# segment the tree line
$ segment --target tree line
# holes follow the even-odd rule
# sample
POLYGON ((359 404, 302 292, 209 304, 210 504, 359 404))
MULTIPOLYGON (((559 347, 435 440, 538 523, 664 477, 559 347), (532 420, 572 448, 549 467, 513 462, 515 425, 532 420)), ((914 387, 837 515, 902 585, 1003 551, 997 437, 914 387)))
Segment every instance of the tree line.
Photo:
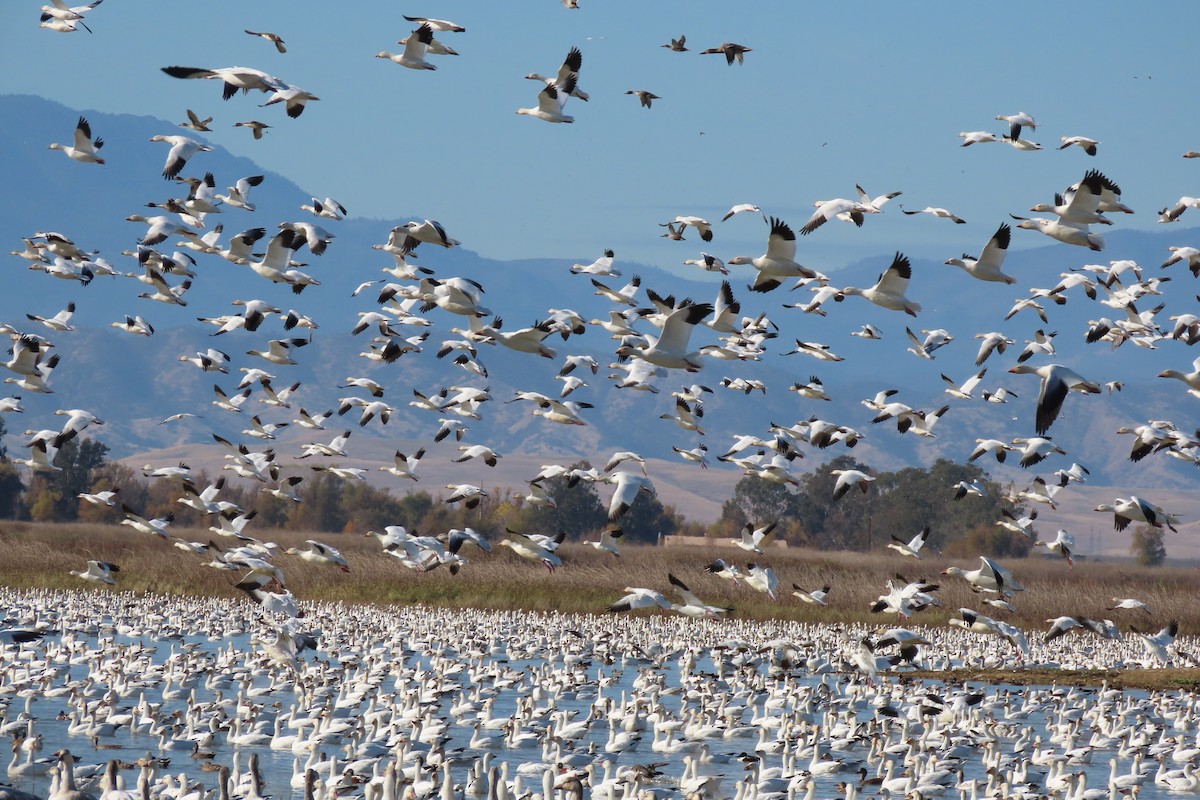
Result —
MULTIPOLYGON (((1025 513, 980 466, 939 459, 930 466, 879 472, 845 454, 817 467, 794 487, 747 475, 737 483, 718 520, 709 526, 686 519, 675 509, 644 492, 619 522, 626 542, 658 543, 663 535, 684 534, 726 539, 736 537, 745 525, 776 524, 773 536, 795 546, 836 550, 882 549, 893 537, 907 541, 925 526, 931 527, 926 548, 949 556, 970 557, 981 554, 1021 558, 1032 548, 1032 540, 996 525, 1004 510, 1018 516, 1025 513), (864 495, 856 490, 834 502, 835 470, 858 469, 875 476, 864 495), (956 484, 977 484, 984 492, 955 499, 956 484)), ((297 469, 305 477, 300 489, 304 502, 282 500, 260 492, 259 486, 231 480, 222 487, 219 498, 256 513, 254 528, 355 534, 399 524, 411 532, 434 532, 470 527, 487 536, 502 536, 506 530, 547 533, 566 531, 569 541, 591 536, 608 525, 606 506, 593 482, 556 477, 540 482, 555 505, 534 504, 518 492, 493 488, 475 509, 448 505, 439 496, 420 489, 399 494, 367 484, 297 469)), ((123 517, 122 505, 147 518, 173 513, 178 527, 208 527, 204 514, 178 502, 182 491, 178 481, 147 479, 130 466, 107 460, 108 447, 95 439, 79 437, 63 443, 54 462, 59 471, 23 474, 0 443, 0 518, 48 522, 118 523, 123 517), (115 507, 100 507, 79 499, 79 493, 119 489, 115 507)), ((1166 558, 1165 547, 1158 531, 1137 529, 1131 540, 1131 552, 1140 563, 1159 564, 1166 558)), ((219 479, 200 472, 193 477, 198 491, 219 479)), ((572 468, 590 469, 584 460, 572 468)), ((0 418, 0 438, 5 434, 4 421, 0 418)))

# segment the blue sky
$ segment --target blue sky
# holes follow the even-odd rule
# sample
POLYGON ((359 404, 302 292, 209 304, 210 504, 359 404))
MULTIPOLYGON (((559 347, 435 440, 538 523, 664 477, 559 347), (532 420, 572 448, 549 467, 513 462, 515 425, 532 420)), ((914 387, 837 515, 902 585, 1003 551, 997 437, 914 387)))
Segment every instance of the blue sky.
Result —
MULTIPOLYGON (((0 5, 0 63, 5 66, 4 92, 35 93, 78 108, 153 115, 179 123, 188 107, 216 118, 209 139, 292 179, 315 194, 337 198, 358 217, 438 219, 466 246, 492 258, 590 258, 611 246, 618 257, 677 268, 703 248, 723 258, 762 253, 766 229, 750 215, 719 225, 713 243, 665 241, 657 224, 684 213, 718 220, 733 203, 752 202, 800 227, 816 199, 852 196, 856 182, 874 194, 902 189, 903 195, 862 229, 832 224, 801 241, 797 259, 823 271, 897 249, 938 260, 978 250, 1009 212, 1022 213, 1096 166, 1118 182, 1138 215, 1116 221, 1123 227, 1152 228, 1159 208, 1200 190, 1200 162, 1181 159, 1183 151, 1200 148, 1194 67, 1182 67, 1179 27, 1195 14, 1191 4, 1169 4, 1149 13, 1128 4, 890 4, 658 2, 583 0, 575 11, 554 2, 361 2, 353 4, 218 0, 184 6, 155 0, 108 0, 87 17, 94 33, 59 34, 37 28, 37 5, 11 2, 0 5), (217 82, 173 80, 159 71, 168 64, 207 67, 253 65, 322 97, 294 121, 257 93, 222 102, 217 82), (533 103, 540 85, 521 77, 530 72, 553 73, 573 45, 585 53, 580 83, 592 101, 567 103, 575 125, 553 125, 513 113, 533 103), (438 35, 462 55, 433 57, 437 72, 415 72, 375 57, 413 29, 401 13, 453 19, 468 31, 438 35), (999 143, 959 148, 959 130, 1003 130, 996 113, 1033 113, 1044 152, 1019 152, 999 143), (697 52, 725 40, 754 48, 740 67, 697 52), (967 225, 900 213, 895 204, 945 206, 967 220, 967 225), (1101 141, 1099 157, 1054 149, 1062 135, 1086 135, 1101 141), (241 29, 274 30, 288 42, 286 55, 241 29), (256 118, 274 126, 260 142, 232 122, 256 118), (651 110, 642 109, 626 89, 647 89, 662 97, 651 110), (678 54, 658 46, 682 33, 692 51, 678 54)), ((1014 231, 1014 248, 1046 244, 1035 232, 1014 231)), ((1064 268, 1087 260, 1081 249, 1064 268)))

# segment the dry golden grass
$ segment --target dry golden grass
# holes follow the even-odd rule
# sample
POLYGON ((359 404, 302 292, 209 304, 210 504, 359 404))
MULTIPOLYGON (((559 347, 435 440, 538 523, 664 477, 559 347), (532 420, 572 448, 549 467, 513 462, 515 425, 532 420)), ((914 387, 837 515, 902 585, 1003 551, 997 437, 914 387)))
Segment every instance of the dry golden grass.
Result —
MULTIPOLYGON (((1157 629, 1176 618, 1185 634, 1200 633, 1200 608, 1191 600, 1195 569, 1142 567, 1112 563, 1080 563, 1070 570, 1064 562, 1037 558, 1006 562, 1027 589, 1015 597, 1013 614, 985 607, 986 595, 974 595, 962 580, 938 574, 951 563, 973 569, 977 564, 928 558, 919 562, 892 554, 778 550, 757 558, 774 569, 781 580, 778 601, 704 572, 703 565, 718 557, 744 565, 752 555, 717 540, 705 547, 623 547, 620 559, 579 544, 561 547, 565 565, 552 573, 501 548, 488 555, 469 546, 463 552, 470 562, 456 577, 443 568, 418 575, 383 554, 375 538, 352 535, 310 535, 276 531, 271 536, 282 547, 304 547, 305 538, 319 538, 341 549, 352 566, 349 574, 281 554, 276 561, 286 574, 288 586, 301 599, 493 609, 601 613, 630 586, 655 588, 672 598, 667 573, 678 576, 706 601, 736 608, 731 616, 757 620, 778 619, 812 623, 850 623, 899 624, 895 617, 869 614, 869 607, 896 572, 941 582, 941 608, 919 613, 911 623, 941 626, 964 605, 1035 631, 1046 628, 1045 619, 1065 614, 1113 618, 1120 628, 1157 629), (792 582, 810 590, 830 584, 830 607, 816 608, 790 596, 792 582), (1104 610, 1113 597, 1137 597, 1149 603, 1155 613, 1104 610)), ((21 588, 80 588, 86 586, 67 572, 82 569, 89 558, 120 564, 118 590, 233 597, 236 575, 205 567, 202 559, 171 546, 168 542, 116 526, 7 524, 0 528, 0 585, 21 588)), ((910 677, 959 682, 1096 685, 1154 690, 1200 687, 1200 670, 1183 669, 1073 672, 1032 668, 1016 670, 963 670, 910 677)), ((208 541, 207 530, 178 530, 180 537, 208 541)))
MULTIPOLYGON (((563 567, 552 573, 499 547, 489 555, 467 544, 462 554, 471 561, 455 576, 443 568, 419 575, 384 555, 374 538, 355 535, 301 534, 278 531, 270 534, 282 547, 303 546, 305 538, 319 538, 341 549, 352 566, 349 574, 281 554, 276 561, 286 575, 289 588, 303 599, 574 612, 601 612, 630 586, 656 588, 671 598, 667 575, 673 572, 707 602, 735 607, 734 616, 752 619, 783 619, 807 622, 896 622, 894 617, 870 614, 868 608, 896 572, 941 583, 941 608, 920 613, 912 622, 941 625, 961 607, 971 607, 1031 630, 1044 629, 1046 619, 1066 614, 1114 619, 1123 630, 1132 625, 1156 630, 1176 618, 1186 634, 1200 633, 1200 607, 1191 600, 1194 568, 1146 568, 1114 563, 1080 563, 1070 570, 1064 561, 1033 558, 1006 562, 1027 590, 1014 597, 1015 614, 984 606, 990 595, 973 595, 963 580, 938 574, 952 562, 970 569, 979 564, 928 557, 920 562, 891 553, 845 553, 793 549, 772 551, 756 559, 773 567, 780 580, 779 600, 772 602, 763 594, 705 573, 703 566, 717 556, 744 566, 751 555, 718 540, 706 547, 623 547, 620 559, 582 545, 562 545, 563 567), (824 609, 804 604, 790 594, 793 582, 809 590, 830 584, 830 606, 824 609), (1136 597, 1149 603, 1154 613, 1105 610, 1113 597, 1136 597)), ((235 574, 207 568, 202 559, 171 546, 168 542, 113 525, 38 525, 17 523, 0 527, 0 583, 10 586, 72 588, 84 585, 67 571, 83 569, 88 558, 120 564, 118 589, 176 594, 234 595, 235 574)), ((213 537, 205 530, 179 530, 178 536, 203 541, 213 537)))

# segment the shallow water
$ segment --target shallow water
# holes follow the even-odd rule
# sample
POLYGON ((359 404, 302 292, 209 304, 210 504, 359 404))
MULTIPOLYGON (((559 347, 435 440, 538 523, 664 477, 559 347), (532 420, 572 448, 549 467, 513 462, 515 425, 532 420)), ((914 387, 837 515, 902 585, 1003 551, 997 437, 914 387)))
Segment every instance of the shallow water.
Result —
MULTIPOLYGON (((425 631, 412 628, 423 612, 407 611, 410 628, 397 630, 370 629, 352 608, 333 606, 313 610, 309 617, 324 630, 325 650, 306 658, 300 671, 332 698, 350 673, 337 666, 374 660, 376 708, 421 690, 429 715, 447 718, 464 691, 481 686, 494 696, 493 718, 528 718, 527 730, 544 731, 552 712, 574 712, 574 721, 584 721, 593 707, 639 696, 664 719, 678 719, 704 705, 743 708, 737 718, 746 729, 742 738, 726 738, 718 732, 705 740, 714 759, 704 770, 726 776, 713 796, 734 796, 739 781, 751 778, 735 756, 755 750, 763 726, 769 743, 778 740, 781 720, 792 748, 813 741, 850 763, 867 760, 872 735, 897 745, 925 730, 918 698, 928 691, 941 693, 949 703, 957 689, 885 676, 870 686, 856 674, 790 672, 785 681, 755 650, 778 632, 765 628, 757 644, 744 638, 721 641, 709 634, 726 629, 705 621, 645 622, 693 636, 694 647, 663 642, 668 657, 640 659, 602 646, 618 624, 636 630, 638 621, 604 617, 571 619, 579 635, 553 619, 514 614, 487 617, 502 620, 494 632, 456 648, 450 627, 439 628, 436 620, 449 612, 428 612, 434 623, 425 631), (838 727, 852 720, 860 724, 859 740, 840 745, 838 727), (539 632, 516 645, 517 630, 539 632), (885 717, 886 708, 896 709, 899 719, 885 717), (568 649, 584 653, 568 663, 568 649)), ((221 662, 248 675, 245 684, 195 687, 195 703, 236 702, 239 692, 270 687, 272 673, 245 671, 245 653, 257 650, 251 636, 265 627, 244 604, 230 604, 227 616, 212 615, 214 632, 173 635, 179 628, 117 630, 123 612, 146 624, 144 599, 100 621, 91 632, 70 631, 47 637, 80 650, 149 647, 143 663, 103 673, 85 664, 58 663, 52 686, 93 677, 89 702, 95 702, 193 643, 219 675, 221 662)), ((991 734, 1006 755, 1024 739, 1023 756, 1033 752, 1035 735, 1048 743, 1057 729, 1079 723, 1078 747, 1121 709, 1125 720, 1158 739, 1162 730, 1196 741, 1190 717, 1167 718, 1184 702, 1173 694, 1166 705, 1149 705, 1146 693, 1113 694, 1102 701, 1098 694, 1016 687, 978 687, 985 700, 946 729, 948 735, 991 734), (1134 702, 1147 704, 1139 719, 1134 702)), ((44 737, 43 756, 67 746, 83 765, 115 758, 131 761, 148 752, 172 759, 165 773, 184 774, 211 789, 217 780, 185 751, 158 751, 158 737, 122 729, 100 740, 105 749, 96 750, 85 735, 68 733, 66 697, 33 700, 34 730, 44 737)), ((653 749, 653 718, 637 749, 615 754, 604 752, 612 711, 601 713, 572 748, 578 754, 595 745, 597 760, 609 759, 619 766, 656 762, 665 776, 657 786, 673 794, 684 771, 684 754, 653 749)), ((234 747, 220 731, 211 745, 215 763, 230 765, 237 755, 244 770, 250 753, 258 751, 268 794, 281 797, 301 792, 291 784, 297 755, 265 747, 234 747)), ((460 759, 451 770, 456 783, 465 784, 468 767, 485 752, 470 749, 472 713, 447 730, 446 754, 460 759)), ((38 670, 35 648, 25 647, 17 657, 11 649, 3 657, 9 673, 4 690, 11 721, 24 706, 13 678, 38 670)), ((526 745, 490 749, 492 764, 507 763, 511 779, 521 765, 543 761, 542 735, 526 745)), ((159 718, 188 709, 187 700, 162 700, 161 688, 125 687, 116 705, 132 708, 144 691, 146 701, 162 704, 159 718)), ((1105 789, 1115 744, 1094 749, 1090 764, 1070 765, 1069 770, 1086 772, 1090 789, 1105 789)), ((296 703, 299 695, 289 687, 254 698, 257 720, 267 720, 296 703)), ((986 780, 982 747, 971 747, 960 764, 964 778, 986 780)), ((836 782, 858 778, 846 772, 815 778, 817 797, 837 796, 836 782)), ((764 767, 786 767, 781 753, 763 752, 764 767)), ((45 795, 48 779, 13 781, 45 795)), ((802 751, 784 777, 809 766, 810 754, 802 751)), ((1167 792, 1148 780, 1140 796, 1154 798, 1167 792)), ((524 789, 540 790, 540 776, 522 777, 524 789)), ((343 752, 332 743, 319 751, 341 760, 343 752)), ((1121 756, 1118 771, 1129 771, 1130 757, 1121 756)), ((359 717, 366 703, 357 705, 351 719, 359 717)), ((943 747, 940 734, 928 747, 943 747)), ((897 752, 897 776, 905 755, 897 752)), ((126 773, 132 788, 136 773, 126 773)))

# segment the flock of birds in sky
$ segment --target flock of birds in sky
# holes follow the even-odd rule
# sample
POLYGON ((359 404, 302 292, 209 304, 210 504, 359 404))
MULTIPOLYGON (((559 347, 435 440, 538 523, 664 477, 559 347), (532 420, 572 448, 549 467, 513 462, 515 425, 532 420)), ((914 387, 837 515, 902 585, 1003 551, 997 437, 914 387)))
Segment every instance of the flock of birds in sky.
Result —
MULTIPOLYGON (((473 379, 486 380, 485 347, 502 347, 533 358, 559 359, 550 342, 600 333, 612 339, 614 388, 658 394, 660 383, 687 381, 663 417, 700 441, 673 448, 678 457, 705 469, 710 464, 702 426, 708 386, 692 382, 691 374, 727 363, 760 362, 780 331, 765 309, 747 314, 726 278, 710 303, 642 287, 639 276, 622 283, 613 251, 569 270, 613 307, 604 319, 587 320, 569 308, 552 308, 532 326, 510 330, 484 302, 484 285, 415 263, 419 249, 460 247, 445 226, 427 218, 398 225, 375 248, 393 257, 385 280, 365 280, 354 293, 376 291, 377 307, 359 314, 351 335, 372 334, 362 365, 392 365, 409 353, 421 353, 433 331, 449 328, 436 351, 473 379), (699 333, 716 339, 694 345, 699 333)), ((161 176, 187 187, 187 194, 151 205, 162 213, 126 217, 145 228, 128 254, 139 266, 128 274, 63 231, 31 232, 15 255, 49 276, 84 286, 101 277, 131 277, 147 288, 137 297, 160 305, 160 313, 183 314, 192 282, 206 280, 207 261, 223 259, 290 291, 299 305, 320 282, 296 258, 304 250, 320 262, 348 210, 332 198, 313 198, 303 219, 247 228, 221 241, 225 226, 211 223, 256 212, 251 197, 263 176, 237 176, 223 194, 213 173, 200 171, 210 145, 184 134, 159 134, 150 140, 168 145, 161 176)), ((301 387, 271 372, 297 364, 305 345, 339 324, 261 299, 236 299, 237 312, 199 318, 216 336, 278 323, 283 334, 247 354, 242 378, 231 390, 214 385, 216 408, 250 418, 242 442, 212 434, 227 449, 225 470, 264 485, 264 494, 300 503, 303 464, 348 481, 366 480, 367 469, 344 464, 351 456, 352 429, 304 442, 291 464, 282 464, 268 444, 285 425, 306 428, 318 438, 335 415, 384 426, 399 409, 386 400, 402 390, 402 371, 349 375, 338 388, 360 390, 319 415, 298 408, 290 420, 267 421, 249 410, 252 397, 268 412, 293 410, 301 387)), ((723 259, 706 251, 684 263, 709 273, 749 275, 748 292, 763 297, 789 282, 808 293, 808 300, 783 306, 816 321, 835 305, 857 297, 904 320, 921 318, 922 305, 908 295, 915 273, 910 259, 898 251, 870 287, 836 286, 830 277, 797 261, 798 240, 833 224, 868 225, 900 191, 873 196, 858 186, 856 197, 818 200, 798 228, 750 203, 736 203, 717 224, 685 212, 662 224, 665 238, 711 244, 722 226, 756 218, 765 222, 764 253, 723 259)), ((1052 307, 1085 297, 1104 307, 1084 334, 1088 342, 1151 348, 1165 339, 1191 345, 1200 340, 1200 316, 1182 312, 1160 319, 1168 276, 1149 276, 1132 260, 1115 260, 1064 271, 1052 287, 1031 289, 1005 317, 1032 313, 1048 325, 1052 307)), ((186 466, 146 467, 147 478, 179 481, 181 502, 213 515, 213 532, 238 541, 234 548, 189 541, 169 534, 170 515, 148 520, 126 507, 123 525, 164 538, 242 576, 238 584, 266 609, 293 620, 298 609, 275 559, 276 547, 248 535, 255 513, 219 499, 223 479, 201 490, 186 466)), ((1032 435, 1010 441, 981 437, 967 461, 1019 452, 1022 468, 1068 452, 1048 435, 1071 395, 1120 390, 1054 361, 1056 333, 1042 329, 1025 342, 1009 372, 1039 379, 1032 435)), ((807 451, 854 446, 864 433, 814 414, 795 423, 739 436, 716 460, 794 490, 802 485, 795 464, 807 451)), ((1090 254, 1105 247, 1096 229, 1133 210, 1122 203, 1120 186, 1098 169, 1085 169, 1080 179, 1031 209, 1048 217, 1011 217, 1017 228, 1034 231, 1090 254)), ((642 455, 622 450, 601 469, 572 469, 552 463, 529 481, 526 504, 555 507, 542 483, 557 477, 613 485, 606 529, 592 546, 617 555, 621 518, 642 493, 654 491, 642 455)), ((455 437, 458 463, 474 460, 495 467, 502 454, 464 437, 492 399, 489 389, 460 384, 428 393, 412 387, 409 406, 439 417, 430 445, 455 437)), ((162 66, 171 79, 216 81, 223 100, 243 105, 251 92, 266 97, 259 107, 280 106, 294 125, 318 96, 258 68, 162 66)), ((507 402, 524 402, 547 424, 585 426, 592 404, 575 397, 602 365, 590 354, 565 355, 554 391, 518 390, 507 402)), ((465 543, 490 551, 490 543, 470 529, 418 537, 394 525, 378 535, 385 551, 414 570, 463 566, 465 543)), ((47 335, 11 325, 7 383, 25 392, 48 393, 61 358, 47 335)), ((536 105, 516 112, 556 124, 576 121, 564 111, 569 100, 588 101, 582 88, 583 53, 573 46, 555 75, 527 74, 540 85, 536 105)), ((458 54, 447 42, 466 28, 448 20, 405 16, 415 25, 398 52, 377 55, 416 72, 437 69, 431 59, 458 54)), ((975 374, 964 381, 942 374, 954 401, 1002 404, 1017 394, 1006 387, 982 389, 988 361, 1020 346, 1000 332, 980 332, 975 374)), ((1165 419, 1117 431, 1133 438, 1132 461, 1157 453, 1200 464, 1200 438, 1165 419)), ((22 463, 34 472, 53 472, 59 447, 102 420, 90 410, 62 407, 63 425, 30 433, 22 463)), ((898 433, 930 438, 950 407, 915 409, 885 390, 864 402, 876 424, 895 422, 898 433)), ((946 260, 971 279, 1007 286, 1018 280, 1003 270, 1013 229, 1006 221, 984 243, 979 255, 946 260)), ((717 617, 729 610, 705 603, 672 574, 670 584, 683 603, 671 603, 657 590, 632 586, 610 611, 657 607, 693 616, 717 617)), ((962 132, 962 147, 1002 142, 1021 152, 1042 149, 1025 136, 1039 125, 1031 115, 997 115, 1005 130, 962 132)), ((1133 496, 1100 506, 1121 530, 1133 522, 1174 529, 1180 518, 1144 498, 1133 496)), ((983 556, 978 570, 949 569, 1007 609, 1019 583, 996 561, 983 556)), ((1057 494, 1089 473, 1076 462, 1009 495, 1012 504, 1055 505, 1057 494)), ((563 563, 556 550, 564 536, 510 531, 502 545, 552 571, 563 563)), ((103 167, 104 139, 80 116, 71 144, 48 144, 85 168, 103 167)), ((933 601, 931 584, 889 585, 878 609, 906 617, 933 601)), ((718 559, 708 569, 775 597, 778 581, 768 565, 751 562, 745 571, 718 559)), ((58 0, 43 8, 42 26, 58 32, 75 32, 100 2, 70 8, 58 0)), ((930 361, 956 337, 930 322, 927 329, 904 328, 913 356, 930 361)), ((1024 652, 1019 629, 965 608, 955 623, 977 632, 1002 635, 1024 652)), ((178 358, 214 375, 228 375, 238 360, 215 346, 178 358)), ((875 480, 863 470, 835 470, 834 501, 850 503, 875 480)), ((348 568, 337 548, 312 539, 308 549, 287 551, 307 561, 348 568)), ((828 343, 799 340, 784 354, 806 356, 823 365, 843 361, 828 343)), ((54 315, 27 317, 55 336, 72 334, 74 301, 54 315)), ((483 486, 457 482, 442 500, 474 508, 488 495, 483 486)), ((398 450, 387 474, 415 481, 425 447, 408 455, 398 450)), ((832 400, 816 375, 787 387, 805 402, 832 400)), ((118 567, 98 559, 76 574, 87 581, 113 584, 118 567)), ((1200 248, 1173 247, 1162 268, 1181 263, 1200 276, 1200 248)), ((140 314, 131 313, 111 325, 133 335, 152 336, 156 328, 140 314)), ((944 207, 900 210, 944 225, 967 222, 944 207)), ((1075 541, 1062 529, 1054 540, 1036 543, 1071 563, 1075 541)), ((701 51, 740 65, 751 47, 726 43, 701 51)), ((1101 143, 1087 136, 1062 136, 1060 145, 1097 158, 1101 143)), ((749 396, 768 387, 754 378, 723 378, 720 387, 749 396)), ((761 555, 765 525, 750 522, 738 545, 761 555)), ((1010 514, 996 523, 1035 540, 1030 515, 1010 514)), ((1160 210, 1160 223, 1174 222, 1200 199, 1184 197, 1160 210)), ((1188 372, 1164 371, 1200 398, 1199 358, 1188 372)), ((920 558, 923 534, 888 545, 905 556, 920 558)), ((186 108, 185 130, 207 132, 213 119, 186 108)), ((207 100, 203 87, 177 85, 181 106, 207 100)), ((288 48, 276 33, 245 30, 285 55, 288 48)), ((235 122, 260 140, 271 125, 252 118, 235 122)), ((1119 636, 1114 626, 1077 618, 1074 627, 1119 636)), ((80 495, 87 502, 116 507, 113 490, 80 495)), ((796 588, 803 601, 825 604, 829 591, 796 588)), ((958 499, 984 491, 977 483, 946 488, 958 499)), ((628 91, 647 109, 660 97, 641 89, 628 91)), ((879 326, 865 323, 853 336, 883 339, 879 326)), ((20 412, 20 396, 0 399, 0 412, 20 412)), ((295 635, 288 624, 277 627, 281 648, 295 635)), ((165 424, 199 414, 185 409, 162 420, 165 424)), ((688 52, 682 35, 662 47, 688 52)), ((1051 636, 1074 626, 1059 620, 1051 636)))

